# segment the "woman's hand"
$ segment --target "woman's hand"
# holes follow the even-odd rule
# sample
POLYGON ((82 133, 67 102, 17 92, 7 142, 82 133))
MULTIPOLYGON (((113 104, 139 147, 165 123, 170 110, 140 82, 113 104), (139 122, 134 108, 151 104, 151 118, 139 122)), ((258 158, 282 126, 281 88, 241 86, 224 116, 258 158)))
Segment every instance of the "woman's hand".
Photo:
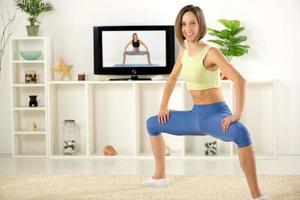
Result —
POLYGON ((170 110, 167 108, 160 108, 158 115, 158 120, 160 124, 164 124, 167 123, 168 119, 169 121, 169 116, 170 110))
POLYGON ((221 125, 224 132, 226 133, 230 124, 234 122, 239 120, 240 119, 240 115, 236 114, 233 115, 229 116, 228 116, 224 118, 221 122, 221 125))

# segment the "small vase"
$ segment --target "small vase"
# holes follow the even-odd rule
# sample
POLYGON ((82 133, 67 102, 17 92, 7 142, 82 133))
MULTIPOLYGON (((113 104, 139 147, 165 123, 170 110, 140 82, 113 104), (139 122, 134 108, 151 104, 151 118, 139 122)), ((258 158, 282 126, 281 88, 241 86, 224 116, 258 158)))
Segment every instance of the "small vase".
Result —
POLYGON ((29 107, 37 107, 38 106, 37 97, 36 95, 31 95, 29 96, 30 100, 29 103, 29 107))
POLYGON ((30 36, 38 36, 39 34, 39 26, 37 25, 27 25, 26 27, 27 31, 27 35, 30 36))

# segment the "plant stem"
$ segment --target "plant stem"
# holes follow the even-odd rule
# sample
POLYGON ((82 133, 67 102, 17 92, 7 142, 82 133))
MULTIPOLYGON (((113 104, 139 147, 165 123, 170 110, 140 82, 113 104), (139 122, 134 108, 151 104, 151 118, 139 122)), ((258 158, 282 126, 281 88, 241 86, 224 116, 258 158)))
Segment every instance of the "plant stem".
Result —
POLYGON ((12 34, 11 30, 8 29, 12 26, 12 25, 15 19, 16 14, 14 12, 14 14, 11 19, 10 16, 10 15, 8 12, 8 21, 6 24, 5 21, 3 14, 1 14, 2 21, 4 25, 4 27, 1 33, 0 46, 0 78, 1 80, 2 64, 2 59, 4 55, 5 51, 5 48, 12 34))

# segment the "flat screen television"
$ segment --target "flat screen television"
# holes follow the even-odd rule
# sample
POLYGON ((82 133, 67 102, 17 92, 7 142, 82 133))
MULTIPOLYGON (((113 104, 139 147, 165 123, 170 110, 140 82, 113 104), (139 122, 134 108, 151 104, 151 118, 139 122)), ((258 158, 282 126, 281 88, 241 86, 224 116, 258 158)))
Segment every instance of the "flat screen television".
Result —
POLYGON ((148 26, 94 26, 94 74, 119 75, 126 75, 131 77, 127 79, 138 80, 142 79, 137 75, 146 75, 169 74, 173 67, 175 59, 174 38, 174 27, 166 25, 161 26, 146 25, 148 26))

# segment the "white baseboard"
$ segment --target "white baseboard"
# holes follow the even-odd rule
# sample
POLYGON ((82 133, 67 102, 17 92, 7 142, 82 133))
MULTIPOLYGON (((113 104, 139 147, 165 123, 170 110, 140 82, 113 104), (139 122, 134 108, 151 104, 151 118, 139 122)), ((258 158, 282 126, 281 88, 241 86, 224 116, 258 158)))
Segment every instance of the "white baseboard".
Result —
POLYGON ((12 154, 11 150, 9 149, 0 149, 0 154, 12 154))

